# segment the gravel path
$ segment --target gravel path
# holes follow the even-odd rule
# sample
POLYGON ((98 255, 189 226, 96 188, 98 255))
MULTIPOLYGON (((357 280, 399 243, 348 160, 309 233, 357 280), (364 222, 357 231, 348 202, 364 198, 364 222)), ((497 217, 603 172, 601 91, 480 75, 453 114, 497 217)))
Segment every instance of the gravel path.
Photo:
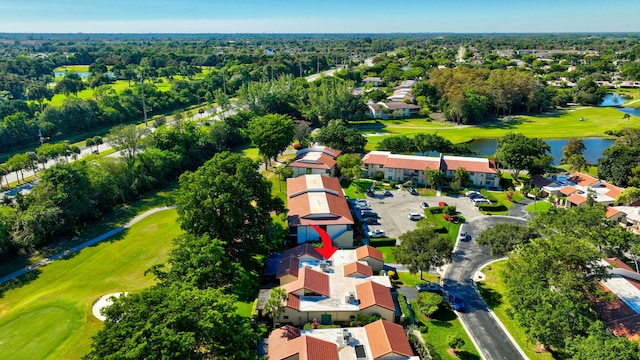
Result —
POLYGON ((124 225, 113 229, 108 232, 98 236, 79 245, 70 248, 64 251, 58 253, 46 259, 19 270, 0 278, 0 284, 4 283, 23 275, 57 260, 100 242, 114 235, 135 224, 149 216, 158 212, 174 208, 177 206, 166 206, 152 209, 135 217, 124 225))

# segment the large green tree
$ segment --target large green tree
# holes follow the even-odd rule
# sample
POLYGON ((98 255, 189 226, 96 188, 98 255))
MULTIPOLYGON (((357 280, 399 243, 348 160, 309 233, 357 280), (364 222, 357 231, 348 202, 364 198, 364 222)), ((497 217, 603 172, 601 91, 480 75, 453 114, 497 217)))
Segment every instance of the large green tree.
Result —
POLYGON ((283 210, 283 205, 280 199, 272 197, 271 184, 257 171, 258 167, 252 160, 237 154, 223 152, 217 154, 194 172, 186 172, 180 178, 180 188, 178 202, 181 206, 178 209, 182 228, 194 235, 199 236, 207 234, 222 241, 229 256, 243 258, 263 251, 268 241, 272 240, 272 225, 270 213, 274 211, 279 212, 283 210))
POLYGON ((600 321, 596 321, 589 327, 588 336, 581 335, 567 341, 567 351, 571 360, 590 360, 594 359, 605 360, 636 360, 640 357, 640 353, 637 344, 631 342, 624 337, 619 337, 609 334, 605 325, 600 321))
POLYGON ((339 124, 331 124, 323 128, 322 127, 314 139, 319 143, 345 152, 363 152, 367 141, 365 137, 354 128, 339 124))
POLYGON ((528 170, 530 173, 540 167, 544 168, 550 164, 552 159, 548 155, 551 149, 549 145, 540 139, 536 138, 529 138, 523 134, 510 132, 498 140, 498 149, 495 154, 502 167, 509 169, 514 179, 518 179, 519 173, 523 170, 528 170))
POLYGON ((350 179, 356 179, 360 177, 362 173, 362 161, 361 157, 357 154, 342 154, 336 159, 338 167, 341 169, 341 173, 346 177, 350 179))
POLYGON ((180 284, 168 286, 157 285, 139 292, 122 296, 114 301, 104 312, 106 319, 104 326, 93 339, 91 351, 83 358, 88 360, 143 359, 246 359, 256 357, 255 350, 258 338, 252 329, 248 318, 236 314, 235 304, 236 300, 235 296, 224 294, 218 289, 198 289, 180 284))
POLYGON ((271 159, 276 160, 277 156, 285 150, 293 141, 295 129, 295 125, 291 119, 285 115, 270 114, 258 117, 251 120, 249 124, 249 136, 253 144, 258 148, 260 153, 265 159, 267 165, 271 159))
POLYGON ((415 230, 404 233, 399 237, 400 245, 394 249, 394 256, 397 262, 407 266, 411 273, 415 273, 419 272, 422 279, 422 271, 427 271, 433 266, 440 266, 447 262, 451 257, 453 246, 447 236, 437 233, 432 227, 420 227, 415 230))
POLYGON ((500 223, 482 232, 477 239, 478 244, 484 246, 490 246, 491 255, 498 256, 502 256, 507 254, 519 245, 523 245, 526 244, 533 239, 539 236, 535 230, 529 227, 514 223, 500 223))

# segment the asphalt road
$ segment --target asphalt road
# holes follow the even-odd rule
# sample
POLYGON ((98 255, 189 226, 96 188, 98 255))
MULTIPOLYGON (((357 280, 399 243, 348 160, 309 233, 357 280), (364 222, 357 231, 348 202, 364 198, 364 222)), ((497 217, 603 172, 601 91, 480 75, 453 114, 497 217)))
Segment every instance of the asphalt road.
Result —
POLYGON ((499 216, 482 216, 470 220, 463 226, 472 240, 465 242, 459 242, 453 257, 453 261, 448 267, 443 277, 443 286, 447 292, 456 291, 463 300, 465 305, 465 311, 458 314, 470 335, 475 340, 476 344, 484 359, 491 360, 497 359, 512 360, 526 358, 513 343, 498 322, 490 312, 487 304, 480 296, 473 282, 474 273, 484 264, 493 259, 487 247, 480 247, 475 240, 481 232, 499 223, 513 222, 518 223, 525 223, 525 220, 519 218, 499 216))

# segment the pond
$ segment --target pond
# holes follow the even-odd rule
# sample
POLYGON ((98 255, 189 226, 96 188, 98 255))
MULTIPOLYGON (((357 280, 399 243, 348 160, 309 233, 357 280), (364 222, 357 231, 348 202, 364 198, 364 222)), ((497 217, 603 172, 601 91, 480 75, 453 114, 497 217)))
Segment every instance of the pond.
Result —
POLYGON ((598 106, 605 107, 615 107, 622 106, 626 99, 618 94, 614 93, 609 93, 604 96, 604 97, 601 103, 598 104, 598 106))
MULTIPOLYGON (((89 77, 91 73, 87 72, 74 72, 77 74, 82 78, 84 79, 89 77)), ((64 77, 66 74, 66 72, 54 72, 54 76, 57 77, 64 77)), ((106 75, 113 79, 115 78, 115 75, 112 73, 114 72, 107 72, 106 75)))
MULTIPOLYGON (((583 154, 589 163, 597 163, 598 159, 602 156, 604 150, 609 147, 614 143, 615 140, 599 138, 585 138, 583 139, 586 149, 583 154)), ((487 156, 494 155, 497 149, 497 139, 478 139, 470 142, 469 146, 471 150, 476 152, 480 156, 487 156)), ((546 143, 550 145, 553 158, 553 165, 559 165, 562 157, 562 149, 567 143, 568 139, 556 139, 554 140, 545 140, 546 143)))

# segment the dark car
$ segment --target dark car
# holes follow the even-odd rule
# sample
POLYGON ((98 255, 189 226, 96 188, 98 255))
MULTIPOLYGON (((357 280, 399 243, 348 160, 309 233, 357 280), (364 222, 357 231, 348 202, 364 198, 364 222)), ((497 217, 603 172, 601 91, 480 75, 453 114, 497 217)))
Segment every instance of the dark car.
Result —
POLYGON ((417 291, 420 292, 434 292, 439 293, 441 292, 441 288, 439 284, 432 282, 424 282, 426 283, 421 283, 416 286, 417 291))
POLYGON ((455 310, 460 312, 464 312, 465 308, 465 306, 460 295, 455 292, 449 292, 449 299, 451 303, 451 304, 455 310))
POLYGON ((383 191, 383 196, 392 196, 394 195, 390 192, 392 191, 386 190, 383 191))
POLYGON ((366 218, 378 218, 378 214, 376 212, 370 211, 362 211, 361 213, 361 217, 366 218))
POLYGON ((428 203, 427 202, 423 202, 420 204, 420 208, 423 209, 425 209, 429 207, 428 203))
POLYGON ((369 217, 370 218, 366 218, 362 219, 362 223, 369 225, 371 225, 378 224, 378 220, 377 218, 369 217))

